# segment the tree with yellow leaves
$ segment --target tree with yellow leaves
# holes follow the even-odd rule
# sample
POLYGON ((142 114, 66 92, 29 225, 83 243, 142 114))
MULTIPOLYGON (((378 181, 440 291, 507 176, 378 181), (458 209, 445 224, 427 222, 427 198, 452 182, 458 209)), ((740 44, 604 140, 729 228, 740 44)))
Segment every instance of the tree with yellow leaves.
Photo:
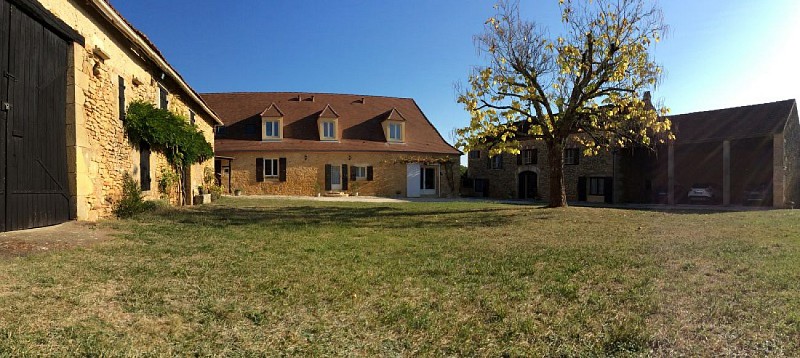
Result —
POLYGON ((658 84, 663 69, 651 58, 651 48, 667 30, 660 8, 645 5, 644 0, 627 0, 559 1, 562 15, 563 34, 550 38, 548 30, 520 17, 518 0, 501 0, 495 7, 497 14, 486 21, 484 34, 475 36, 476 47, 489 63, 476 68, 469 78, 469 89, 459 89, 458 101, 466 107, 471 117, 470 126, 457 130, 458 146, 464 150, 485 149, 491 156, 503 153, 519 154, 520 139, 544 140, 547 150, 550 184, 549 207, 567 206, 563 168, 563 152, 568 141, 582 146, 585 155, 595 155, 599 152, 634 146, 650 147, 672 137, 666 107, 655 108, 644 93, 658 84))

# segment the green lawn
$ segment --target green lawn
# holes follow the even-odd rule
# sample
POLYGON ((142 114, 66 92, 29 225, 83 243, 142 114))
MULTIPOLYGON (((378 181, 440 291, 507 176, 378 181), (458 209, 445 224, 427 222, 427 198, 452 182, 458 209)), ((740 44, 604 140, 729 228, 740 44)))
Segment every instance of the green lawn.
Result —
POLYGON ((175 355, 426 355, 510 356, 701 355, 800 355, 800 211, 764 211, 740 213, 671 213, 590 208, 546 209, 531 206, 476 203, 367 204, 296 201, 223 199, 219 204, 194 209, 162 211, 130 220, 101 223, 120 231, 118 238, 88 247, 0 259, 0 355, 46 354, 175 355))

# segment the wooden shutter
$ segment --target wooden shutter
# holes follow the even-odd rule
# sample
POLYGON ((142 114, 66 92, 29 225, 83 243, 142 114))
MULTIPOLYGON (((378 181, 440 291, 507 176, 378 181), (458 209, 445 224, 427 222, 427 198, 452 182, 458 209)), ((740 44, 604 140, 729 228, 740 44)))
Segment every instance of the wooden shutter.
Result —
POLYGON ((367 169, 367 181, 373 181, 373 179, 374 171, 372 166, 368 166, 367 169))
POLYGON ((168 93, 166 89, 163 86, 159 85, 159 105, 161 109, 168 109, 168 96, 167 98, 168 93))
POLYGON ((538 149, 532 149, 531 158, 532 156, 532 164, 538 164, 538 149))
POLYGON ((342 190, 348 190, 348 166, 344 163, 341 168, 341 180, 342 190))
POLYGON ((328 191, 332 190, 331 179, 331 165, 326 163, 325 168, 325 190, 328 191))
POLYGON ((492 169, 492 157, 487 155, 487 169, 492 169))
POLYGON ((356 181, 357 179, 357 167, 353 166, 354 167, 351 167, 350 177, 350 181, 356 181))
POLYGON ((140 186, 143 191, 147 191, 151 189, 150 161, 150 145, 146 142, 142 141, 139 146, 140 156, 140 186))
POLYGON ((122 122, 125 118, 125 82, 123 77, 119 76, 118 79, 118 87, 119 94, 118 92, 119 108, 119 117, 122 122))
POLYGON ((264 180, 264 162, 263 158, 256 158, 256 181, 259 182, 263 182, 264 180))
POLYGON ((279 158, 279 181, 281 182, 285 182, 286 180, 286 162, 287 164, 286 158, 279 158))

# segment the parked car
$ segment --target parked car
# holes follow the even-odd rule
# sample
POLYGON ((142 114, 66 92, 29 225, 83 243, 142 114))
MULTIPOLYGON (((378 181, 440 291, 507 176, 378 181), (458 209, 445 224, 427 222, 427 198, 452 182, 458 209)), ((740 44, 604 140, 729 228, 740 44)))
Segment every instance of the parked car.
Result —
POLYGON ((707 183, 696 183, 691 186, 687 196, 690 202, 710 202, 715 200, 715 192, 713 184, 707 183))
POLYGON ((743 196, 744 199, 743 202, 744 205, 763 205, 769 197, 769 186, 766 184, 761 184, 750 187, 744 191, 743 196))

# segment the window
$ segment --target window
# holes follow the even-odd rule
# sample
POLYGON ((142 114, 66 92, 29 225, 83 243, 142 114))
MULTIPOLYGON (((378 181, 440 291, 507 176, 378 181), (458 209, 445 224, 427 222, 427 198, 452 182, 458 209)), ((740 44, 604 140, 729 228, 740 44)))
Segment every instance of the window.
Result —
POLYGON ((599 177, 589 177, 589 195, 598 196, 604 196, 605 178, 599 177))
POLYGON ((159 108, 162 109, 168 109, 168 103, 169 103, 168 99, 168 95, 169 93, 163 86, 159 85, 159 108))
POLYGON ((120 76, 118 79, 118 88, 119 110, 119 117, 121 121, 124 121, 126 108, 125 107, 125 83, 124 78, 120 76))
POLYGON ((481 154, 480 150, 472 150, 470 151, 469 152, 469 159, 480 159, 480 154, 481 154))
POLYGON ((323 131, 323 139, 334 139, 336 138, 335 133, 335 123, 332 121, 327 121, 322 123, 323 131))
POLYGON ((189 115, 190 123, 193 125, 195 125, 195 113, 191 110, 189 110, 189 115))
POLYGON ((490 158, 490 168, 493 169, 502 169, 503 165, 503 158, 501 153, 490 158))
POLYGON ((265 129, 264 134, 265 138, 270 139, 280 138, 280 127, 279 129, 280 122, 276 120, 272 121, 268 120, 269 121, 265 121, 265 129))
POLYGON ((351 168, 352 172, 352 176, 357 180, 363 180, 367 178, 367 167, 364 167, 354 166, 351 168))
POLYGON ((538 158, 538 150, 536 149, 525 149, 522 151, 523 161, 522 159, 523 164, 529 165, 532 164, 537 164, 538 158))
POLYGON ((274 178, 278 177, 279 173, 279 160, 277 159, 264 159, 264 177, 269 177, 274 178))
POLYGON ((389 140, 396 141, 402 141, 402 125, 399 123, 391 123, 388 125, 389 131, 389 140))
POLYGON ((580 153, 578 148, 569 148, 564 150, 564 164, 567 165, 575 165, 579 164, 579 161, 580 153))

